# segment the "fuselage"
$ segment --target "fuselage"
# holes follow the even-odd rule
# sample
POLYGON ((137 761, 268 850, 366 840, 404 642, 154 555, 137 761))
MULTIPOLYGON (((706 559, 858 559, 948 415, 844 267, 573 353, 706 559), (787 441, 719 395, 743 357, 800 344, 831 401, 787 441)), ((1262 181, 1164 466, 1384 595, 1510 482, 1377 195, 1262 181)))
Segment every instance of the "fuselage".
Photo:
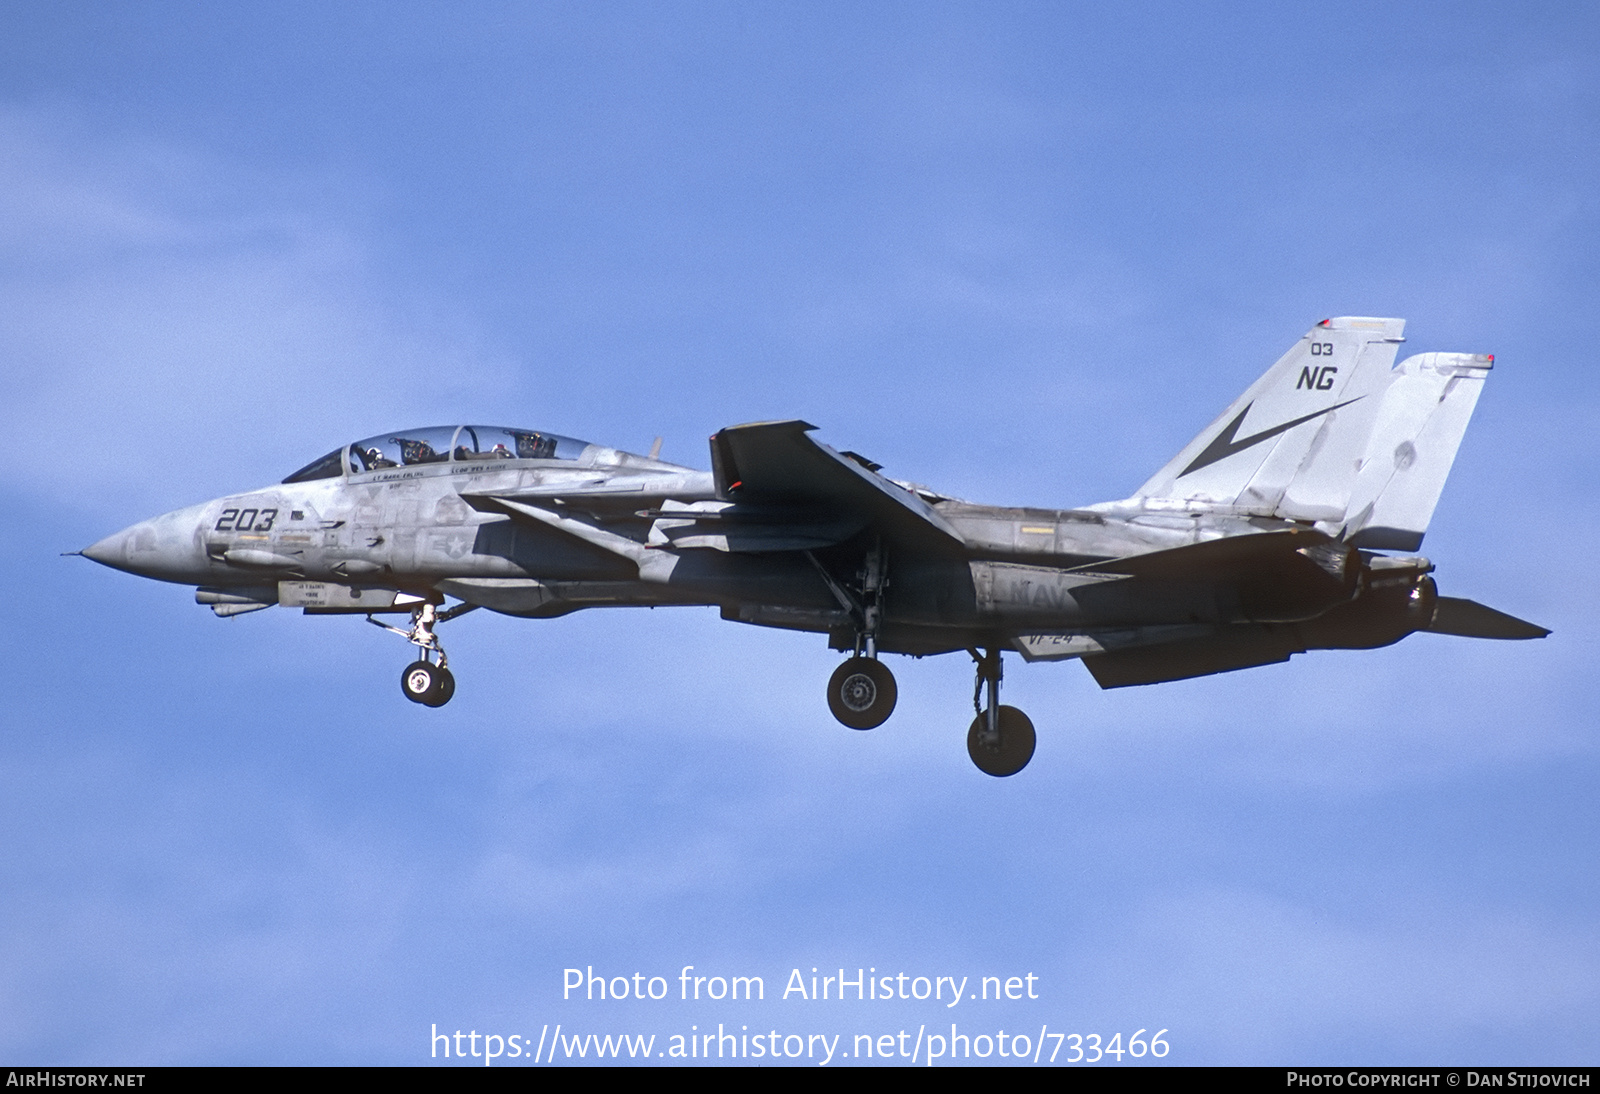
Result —
MULTIPOLYGON (((390 435, 452 435, 451 443, 379 453, 369 440, 348 445, 275 485, 229 495, 138 523, 84 550, 95 561, 144 576, 196 586, 198 599, 228 614, 274 603, 316 611, 392 610, 443 594, 514 616, 547 617, 599 606, 712 605, 733 621, 847 635, 850 629, 850 592, 871 534, 823 513, 798 533, 791 522, 769 529, 721 500, 713 474, 579 441, 532 457, 457 443, 467 426, 390 435), (546 524, 483 499, 519 499, 546 524)), ((1096 562, 1292 526, 1260 517, 982 506, 900 483, 931 506, 962 539, 958 550, 915 557, 885 557, 881 648, 916 653, 968 648, 1003 632, 1046 632, 1110 626, 1221 624, 1252 618, 1309 618, 1350 595, 1336 582, 1304 604, 1253 615, 1234 581, 1144 579, 1081 568, 1096 562)))
POLYGON ((793 419, 728 425, 710 437, 708 472, 536 430, 450 425, 380 434, 336 449, 276 483, 142 521, 83 550, 85 556, 123 571, 195 586, 195 599, 225 617, 281 605, 314 613, 359 613, 406 638, 421 654, 401 675, 405 698, 431 707, 448 703, 456 685, 434 627, 476 607, 530 619, 595 607, 715 605, 726 620, 826 634, 831 647, 851 653, 828 682, 829 709, 844 726, 869 730, 893 712, 897 686, 878 654, 971 651, 985 705, 968 730, 968 752, 982 771, 1003 777, 1022 769, 1034 751, 1031 721, 998 701, 1004 650, 1038 662, 1080 658, 1102 688, 1145 685, 1279 663, 1312 649, 1377 648, 1419 630, 1500 640, 1544 637, 1546 629, 1467 600, 1438 597, 1428 559, 1382 554, 1418 549, 1493 357, 1427 352, 1394 364, 1404 325, 1399 319, 1342 317, 1320 321, 1128 499, 1072 509, 991 507, 883 476, 875 462, 815 441, 813 424, 793 419), (406 630, 375 617, 409 612, 406 630))

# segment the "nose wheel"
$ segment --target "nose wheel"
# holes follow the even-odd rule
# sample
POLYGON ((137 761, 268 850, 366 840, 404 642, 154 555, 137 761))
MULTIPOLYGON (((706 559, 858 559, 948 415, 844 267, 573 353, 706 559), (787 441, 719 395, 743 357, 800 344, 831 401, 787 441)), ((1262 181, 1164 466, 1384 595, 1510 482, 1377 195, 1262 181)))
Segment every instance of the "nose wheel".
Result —
POLYGON ((845 661, 833 673, 828 686, 828 699, 830 710, 837 720, 849 728, 867 731, 880 725, 891 715, 897 700, 897 687, 892 672, 880 662, 872 658, 857 656, 845 661))
POLYGON ((402 691, 408 700, 432 707, 444 706, 454 694, 455 684, 453 674, 441 664, 437 665, 420 659, 405 668, 401 680, 402 691))
POLYGON ((422 650, 422 659, 413 662, 404 669, 401 678, 402 692, 408 700, 431 707, 440 707, 446 704, 455 693, 455 680, 448 667, 448 659, 434 632, 434 626, 473 609, 474 605, 461 605, 440 613, 433 603, 423 603, 412 614, 411 629, 405 630, 382 622, 368 615, 368 622, 405 638, 422 650))

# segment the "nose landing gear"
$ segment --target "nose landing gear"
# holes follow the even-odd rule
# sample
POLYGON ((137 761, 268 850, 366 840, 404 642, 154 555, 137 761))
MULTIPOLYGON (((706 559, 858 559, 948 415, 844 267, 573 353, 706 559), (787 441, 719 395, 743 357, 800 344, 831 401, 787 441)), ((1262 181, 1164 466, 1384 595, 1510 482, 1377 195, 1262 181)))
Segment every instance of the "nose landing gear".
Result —
POLYGON ((476 605, 464 604, 440 613, 432 602, 424 602, 413 611, 410 630, 405 630, 382 622, 369 615, 368 622, 402 636, 422 650, 422 658, 407 666, 401 676, 402 692, 408 700, 431 707, 440 707, 446 704, 455 693, 455 680, 448 667, 448 658, 434 632, 434 626, 473 609, 476 605))
POLYGON ((1007 777, 1023 769, 1031 759, 1036 745, 1036 734, 1030 719, 1018 708, 999 705, 999 687, 1002 675, 1001 651, 992 647, 982 656, 975 650, 969 651, 977 663, 977 678, 974 694, 974 707, 977 713, 967 733, 967 746, 970 758, 981 771, 996 777, 1007 777), (987 684, 987 707, 979 705, 987 684))

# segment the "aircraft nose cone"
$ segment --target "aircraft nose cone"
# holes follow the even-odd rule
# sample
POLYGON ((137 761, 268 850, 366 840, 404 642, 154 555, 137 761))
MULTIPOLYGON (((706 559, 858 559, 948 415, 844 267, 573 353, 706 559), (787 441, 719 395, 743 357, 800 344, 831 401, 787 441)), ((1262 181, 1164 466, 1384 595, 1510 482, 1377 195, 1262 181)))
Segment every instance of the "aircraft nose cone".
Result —
POLYGON ((127 545, 129 529, 106 537, 83 549, 78 553, 103 565, 126 571, 127 545))
POLYGON ((207 575, 206 559, 196 537, 202 508, 197 506, 138 523, 105 538, 78 552, 96 562, 127 573, 169 581, 203 583, 207 575))

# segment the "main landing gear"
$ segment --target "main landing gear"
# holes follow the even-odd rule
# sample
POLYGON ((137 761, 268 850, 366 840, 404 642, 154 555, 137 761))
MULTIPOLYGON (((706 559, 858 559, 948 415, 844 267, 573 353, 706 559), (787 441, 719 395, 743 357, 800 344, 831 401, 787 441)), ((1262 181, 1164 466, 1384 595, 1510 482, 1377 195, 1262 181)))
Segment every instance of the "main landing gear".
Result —
POLYGON ((816 560, 812 561, 835 596, 855 619, 858 627, 854 655, 835 670, 828 683, 828 700, 830 711, 839 722, 852 729, 867 730, 881 725, 892 713, 897 701, 897 688, 892 672, 877 659, 877 634, 881 618, 881 597, 887 582, 887 561, 880 542, 865 555, 859 575, 861 591, 859 599, 846 592, 816 560))
POLYGON ((999 687, 1002 675, 1001 652, 998 648, 991 648, 982 656, 975 650, 968 651, 977 663, 977 678, 974 694, 974 707, 977 714, 968 730, 967 745, 970 758, 979 769, 992 776, 1007 777, 1023 769, 1032 758, 1036 744, 1036 734, 1030 719, 1018 708, 999 705, 999 687), (987 707, 980 703, 987 689, 987 707))
POLYGON ((382 622, 368 615, 368 622, 402 636, 422 650, 422 657, 406 667, 401 676, 402 693, 411 701, 431 707, 440 707, 446 704, 455 693, 455 680, 448 667, 448 659, 433 630, 434 626, 473 609, 476 605, 459 605, 455 608, 440 612, 435 604, 428 602, 413 610, 410 630, 405 630, 382 622))
POLYGON ((855 656, 838 666, 828 683, 828 701, 830 710, 837 720, 852 729, 867 730, 881 725, 892 714, 897 698, 897 686, 891 671, 874 657, 855 656))
MULTIPOLYGON (((807 555, 842 608, 849 612, 857 627, 854 654, 834 671, 827 686, 830 712, 845 726, 859 730, 873 729, 887 720, 896 705, 897 689, 893 674, 878 660, 877 637, 882 615, 882 593, 887 584, 887 565, 881 542, 865 554, 859 574, 859 597, 846 590, 814 556, 807 555)), ((966 736, 969 755, 979 770, 996 777, 1012 776, 1027 765, 1035 751, 1036 735, 1032 723, 1020 709, 999 705, 999 689, 1002 673, 1000 648, 992 647, 984 654, 969 650, 978 667, 973 706, 977 713, 966 736), (987 707, 981 704, 987 684, 987 707)))
MULTIPOLYGON (((999 704, 999 689, 1002 675, 1001 650, 992 647, 986 653, 970 650, 978 669, 973 701, 976 714, 967 732, 967 747, 970 758, 981 771, 992 776, 1006 777, 1021 771, 1030 761, 1036 748, 1036 734, 1032 722, 1020 709, 999 704)), ((865 730, 880 726, 893 711, 898 691, 891 671, 875 658, 870 640, 859 644, 855 655, 836 668, 828 684, 828 707, 838 721, 852 729, 865 730)))

